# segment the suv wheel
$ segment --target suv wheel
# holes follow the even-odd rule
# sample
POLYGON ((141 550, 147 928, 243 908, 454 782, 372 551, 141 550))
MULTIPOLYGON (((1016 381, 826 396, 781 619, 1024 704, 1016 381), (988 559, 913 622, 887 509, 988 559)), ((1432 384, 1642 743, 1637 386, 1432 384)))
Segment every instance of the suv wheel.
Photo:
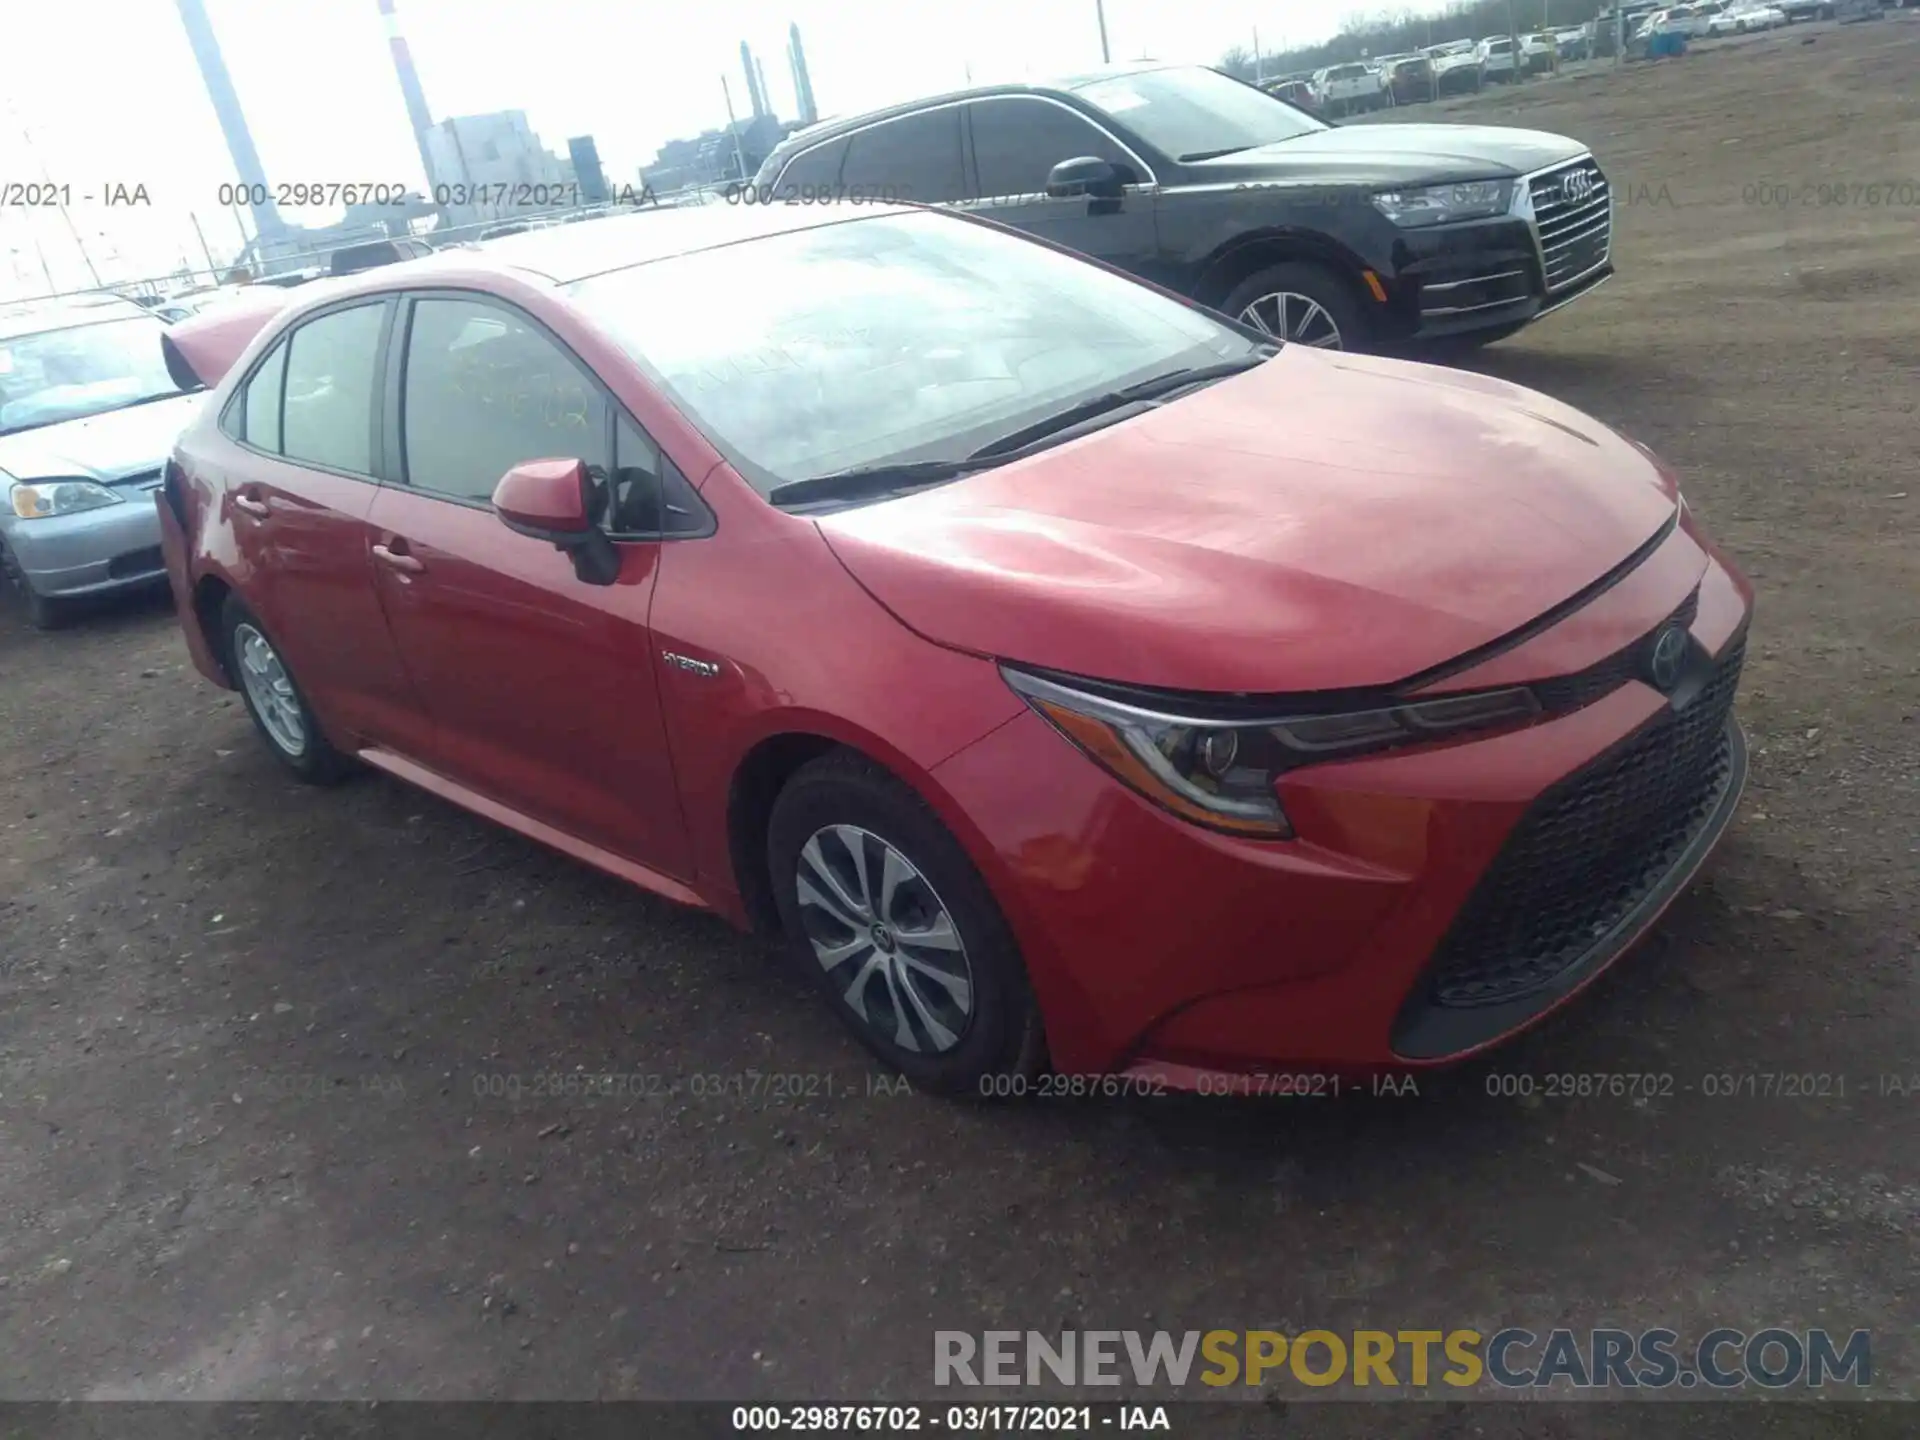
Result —
POLYGON ((950 832, 912 791, 865 758, 845 752, 823 757, 802 768, 781 791, 770 819, 768 853, 775 896, 791 952, 861 1043, 918 1087, 953 1095, 1008 1093, 1001 1079, 1023 1080, 1040 1070, 1045 1052, 1040 1018, 1014 938, 984 882, 950 832))
POLYGON ((291 672, 257 618, 233 595, 229 595, 222 610, 221 622, 228 672, 240 689, 246 708, 271 752, 301 780, 315 784, 331 783, 348 769, 346 758, 328 742, 291 672))
POLYGON ((71 606, 58 599, 45 596, 34 590, 8 546, 0 540, 0 590, 13 596, 22 609, 29 624, 37 630, 54 630, 64 625, 71 616, 71 606))
POLYGON ((1350 286, 1341 276, 1321 265, 1305 262, 1289 262, 1267 267, 1244 280, 1231 291, 1219 308, 1242 323, 1291 342, 1314 348, 1363 350, 1367 336, 1365 318, 1350 286))

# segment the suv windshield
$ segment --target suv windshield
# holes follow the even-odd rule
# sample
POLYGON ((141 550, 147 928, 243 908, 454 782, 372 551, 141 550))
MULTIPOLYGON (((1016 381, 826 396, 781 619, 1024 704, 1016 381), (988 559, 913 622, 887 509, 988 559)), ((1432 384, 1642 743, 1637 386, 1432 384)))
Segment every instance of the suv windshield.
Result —
POLYGON ((1078 86, 1078 95, 1169 155, 1188 162, 1291 139, 1330 128, 1254 87, 1202 67, 1182 67, 1142 72, 1078 86))
POLYGON ((1088 399, 1169 372, 1257 355, 1262 347, 1215 318, 1102 269, 987 227, 933 213, 856 218, 592 276, 569 287, 575 302, 608 329, 757 490, 857 467, 959 457, 1088 399))
POLYGON ((183 393, 168 374, 160 341, 166 330, 163 322, 145 314, 0 339, 0 435, 97 414, 145 401, 183 393))

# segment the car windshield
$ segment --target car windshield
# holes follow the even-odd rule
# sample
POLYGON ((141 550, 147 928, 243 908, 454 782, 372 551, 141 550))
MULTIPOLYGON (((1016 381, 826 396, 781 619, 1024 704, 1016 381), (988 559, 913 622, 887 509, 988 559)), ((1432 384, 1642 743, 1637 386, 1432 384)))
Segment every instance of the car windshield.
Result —
POLYGON ((1193 161, 1291 139, 1330 128, 1254 87, 1202 67, 1180 67, 1142 72, 1079 86, 1079 96, 1125 125, 1150 144, 1182 161, 1193 161))
POLYGON ((1206 314, 1095 266, 982 225, 932 213, 876 216, 823 225, 620 270, 574 283, 570 292, 763 495, 783 483, 860 467, 959 457, 1085 400, 1151 377, 1258 354, 1256 342, 1206 314))
POLYGON ((182 393, 169 375, 160 342, 166 326, 152 315, 143 314, 0 339, 0 435, 98 414, 141 402, 182 393))

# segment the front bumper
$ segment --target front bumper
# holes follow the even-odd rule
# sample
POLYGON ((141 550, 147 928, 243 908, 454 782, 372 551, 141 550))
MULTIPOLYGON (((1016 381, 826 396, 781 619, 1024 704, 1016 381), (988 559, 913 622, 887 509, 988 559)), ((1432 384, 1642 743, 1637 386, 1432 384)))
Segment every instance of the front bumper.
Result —
POLYGON ((1697 870, 1731 821, 1745 775, 1745 748, 1729 712, 1751 591, 1708 550, 1690 623, 1698 666, 1734 664, 1720 713, 1695 712, 1725 744, 1706 802, 1685 816, 1682 835, 1612 837, 1620 861, 1566 918, 1562 946, 1527 975, 1512 955, 1478 954, 1473 947, 1511 938, 1530 901, 1524 871, 1541 814, 1709 691, 1683 683, 1670 698, 1631 679, 1567 715, 1493 737, 1309 767, 1284 782, 1283 797, 1299 838, 1260 844, 1195 828, 1149 805, 1077 754, 1038 716, 1023 715, 938 767, 938 780, 976 829, 974 850, 1019 939, 1044 1013, 1054 1062, 1067 1073, 1127 1071, 1190 1087, 1215 1077, 1302 1070, 1351 1072, 1453 1062, 1527 1028, 1578 993, 1639 939, 1697 870), (1488 919, 1488 885, 1524 907, 1517 922, 1512 905, 1488 919), (1625 851, 1644 840, 1649 860, 1636 868, 1625 851))
POLYGON ((4 538, 27 582, 35 592, 51 599, 101 594, 154 584, 165 577, 158 522, 148 490, 131 487, 122 503, 73 514, 29 520, 7 519, 4 538))
POLYGON ((1443 339, 1488 329, 1511 330, 1555 312, 1599 287, 1612 277, 1613 202, 1608 181, 1589 155, 1520 178, 1510 212, 1496 218, 1404 232, 1395 247, 1396 313, 1409 338, 1419 341, 1443 339), (1578 201, 1565 198, 1561 189, 1571 175, 1582 189, 1578 201))

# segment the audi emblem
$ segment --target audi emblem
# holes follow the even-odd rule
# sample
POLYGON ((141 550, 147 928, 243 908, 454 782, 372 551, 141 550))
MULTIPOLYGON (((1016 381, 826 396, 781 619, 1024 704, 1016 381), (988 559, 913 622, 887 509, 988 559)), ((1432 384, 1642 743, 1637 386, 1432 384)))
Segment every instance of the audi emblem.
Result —
POLYGON ((1564 200, 1571 204, 1580 204, 1589 199, 1597 188, 1596 178, 1586 171, 1568 173, 1561 182, 1561 189, 1564 200))

